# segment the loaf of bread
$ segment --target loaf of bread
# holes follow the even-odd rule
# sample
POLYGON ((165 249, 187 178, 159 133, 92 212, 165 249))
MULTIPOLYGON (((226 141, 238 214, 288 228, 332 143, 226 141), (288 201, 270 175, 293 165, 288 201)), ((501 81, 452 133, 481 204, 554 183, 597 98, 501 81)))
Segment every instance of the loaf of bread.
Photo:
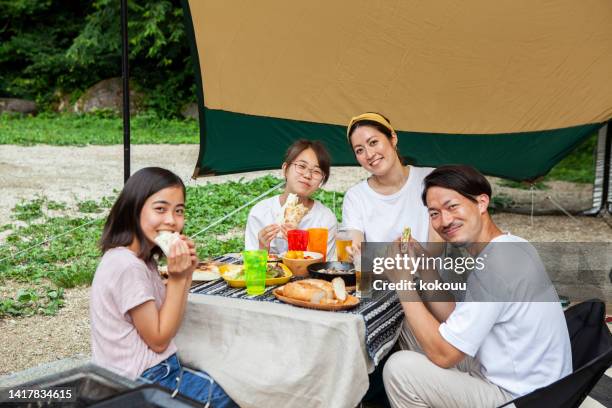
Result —
POLYGON ((343 303, 347 298, 343 280, 336 277, 332 283, 319 279, 306 279, 288 283, 283 288, 283 295, 287 297, 303 301, 319 304, 335 305, 343 303), (337 279, 343 282, 334 282, 337 279))

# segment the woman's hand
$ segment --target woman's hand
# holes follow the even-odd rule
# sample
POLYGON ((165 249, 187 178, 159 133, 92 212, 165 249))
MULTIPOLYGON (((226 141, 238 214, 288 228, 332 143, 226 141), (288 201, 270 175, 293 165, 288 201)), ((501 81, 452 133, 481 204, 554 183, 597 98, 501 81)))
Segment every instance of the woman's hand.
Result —
POLYGON ((168 271, 169 279, 176 278, 182 278, 189 277, 195 269, 198 261, 195 251, 195 244, 183 235, 181 235, 181 239, 174 242, 171 247, 170 254, 167 259, 168 261, 168 271))
POLYGON ((274 224, 270 224, 262 229, 258 234, 259 248, 262 249, 268 249, 271 242, 281 229, 280 225, 274 224))
POLYGON ((289 230, 293 230, 298 228, 297 225, 289 223, 284 223, 280 228, 281 233, 284 239, 287 239, 287 233, 289 230))

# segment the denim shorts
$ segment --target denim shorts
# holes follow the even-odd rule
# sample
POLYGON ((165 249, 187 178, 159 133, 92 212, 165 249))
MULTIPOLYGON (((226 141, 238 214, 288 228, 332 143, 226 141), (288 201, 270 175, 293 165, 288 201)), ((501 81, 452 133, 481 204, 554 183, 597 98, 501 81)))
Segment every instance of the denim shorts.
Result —
POLYGON ((222 387, 213 380, 211 376, 204 372, 194 370, 181 366, 175 353, 172 356, 158 364, 144 371, 139 378, 140 381, 146 383, 155 383, 170 390, 178 393, 210 406, 217 408, 225 408, 238 407, 225 392, 222 387))

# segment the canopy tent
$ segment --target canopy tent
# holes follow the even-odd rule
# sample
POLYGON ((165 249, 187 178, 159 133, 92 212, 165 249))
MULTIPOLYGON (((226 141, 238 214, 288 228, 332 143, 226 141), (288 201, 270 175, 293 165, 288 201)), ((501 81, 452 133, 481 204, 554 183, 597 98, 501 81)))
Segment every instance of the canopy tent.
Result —
POLYGON ((184 0, 184 10, 194 57, 199 101, 201 144, 195 176, 278 168, 286 147, 299 137, 324 140, 336 166, 357 164, 346 140, 345 127, 352 116, 367 111, 381 112, 390 118, 398 133, 400 151, 410 164, 435 166, 447 163, 468 163, 488 174, 526 181, 544 175, 574 147, 612 118, 612 8, 607 0, 570 1, 456 1, 422 2, 414 0, 393 1, 337 0, 332 2, 265 0, 258 1, 184 0))

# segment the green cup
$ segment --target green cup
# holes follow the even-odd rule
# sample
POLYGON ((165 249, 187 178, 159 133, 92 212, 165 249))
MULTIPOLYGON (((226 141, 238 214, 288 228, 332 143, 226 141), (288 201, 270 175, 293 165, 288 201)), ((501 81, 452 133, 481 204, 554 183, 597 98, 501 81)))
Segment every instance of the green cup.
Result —
POLYGON ((265 285, 268 254, 266 250, 249 250, 242 252, 244 266, 247 294, 252 295, 259 295, 265 292, 265 285))

